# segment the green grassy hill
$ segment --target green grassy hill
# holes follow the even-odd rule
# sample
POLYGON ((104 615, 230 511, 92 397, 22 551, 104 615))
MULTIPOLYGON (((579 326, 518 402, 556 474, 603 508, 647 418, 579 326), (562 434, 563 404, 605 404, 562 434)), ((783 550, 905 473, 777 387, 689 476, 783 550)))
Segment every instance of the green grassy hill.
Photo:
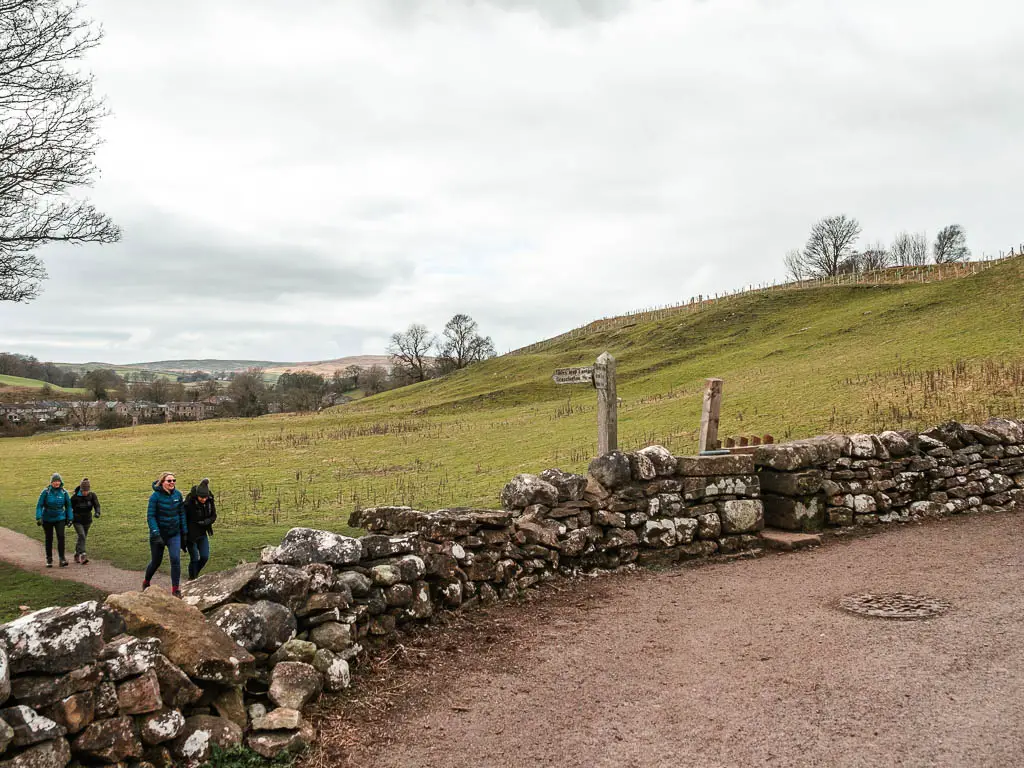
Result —
POLYGON ((0 374, 0 387, 4 386, 25 388, 40 389, 47 385, 54 391, 69 394, 84 394, 87 390, 80 388, 70 388, 60 387, 40 380, 0 374))
POLYGON ((656 442, 682 453, 695 448, 704 377, 725 378, 721 435, 771 433, 779 440, 826 432, 921 426, 950 417, 979 421, 991 413, 1024 416, 1024 259, 1013 259, 973 277, 928 284, 840 287, 752 294, 731 298, 705 309, 541 345, 539 351, 497 358, 447 377, 369 398, 322 413, 143 427, 100 433, 59 434, 0 441, 0 523, 36 536, 32 519, 35 500, 52 471, 62 471, 70 486, 87 474, 106 511, 90 536, 90 554, 136 568, 147 561, 145 510, 151 481, 164 468, 177 472, 183 492, 202 477, 210 476, 222 517, 213 539, 213 567, 224 567, 252 556, 294 524, 309 524, 342 531, 353 506, 396 502, 432 508, 456 504, 496 505, 500 488, 515 473, 553 467, 584 470, 596 447, 595 396, 591 388, 554 386, 549 377, 556 367, 591 363, 600 352, 608 350, 619 360, 620 444, 625 450, 656 442))

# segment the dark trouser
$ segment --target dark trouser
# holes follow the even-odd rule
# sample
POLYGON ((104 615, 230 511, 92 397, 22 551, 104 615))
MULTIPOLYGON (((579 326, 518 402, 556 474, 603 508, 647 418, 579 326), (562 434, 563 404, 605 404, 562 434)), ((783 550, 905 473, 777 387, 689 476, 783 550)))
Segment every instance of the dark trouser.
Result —
POLYGON ((75 555, 86 555, 86 541, 89 529, 92 521, 82 522, 77 521, 73 523, 77 538, 76 537, 75 555))
POLYGON ((188 549, 190 560, 188 567, 188 574, 190 579, 194 579, 198 577, 201 570, 208 563, 210 555, 210 545, 208 535, 204 534, 196 540, 188 544, 188 549))
POLYGON ((45 550, 47 563, 52 563, 52 553, 54 532, 56 532, 58 557, 61 562, 65 561, 65 534, 66 522, 62 520, 55 523, 44 522, 43 525, 45 536, 45 550))
POLYGON ((168 551, 171 565, 171 573, 172 587, 178 588, 180 581, 181 569, 180 565, 181 537, 176 533, 165 541, 159 537, 150 537, 151 559, 145 573, 145 579, 148 583, 161 565, 165 547, 168 551))

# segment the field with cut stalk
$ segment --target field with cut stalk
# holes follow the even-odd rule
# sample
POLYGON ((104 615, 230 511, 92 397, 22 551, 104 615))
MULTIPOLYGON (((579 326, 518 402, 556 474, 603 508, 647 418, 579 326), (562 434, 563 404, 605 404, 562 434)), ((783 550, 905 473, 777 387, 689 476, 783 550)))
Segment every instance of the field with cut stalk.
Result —
POLYGON ((619 437, 624 450, 658 442, 679 453, 695 449, 703 380, 710 375, 726 379, 720 435, 769 433, 782 440, 825 432, 918 427, 953 417, 980 421, 990 414, 1024 416, 1024 259, 1014 258, 971 277, 925 284, 826 287, 736 296, 696 312, 614 327, 577 338, 536 345, 531 353, 507 355, 445 377, 318 413, 139 427, 97 433, 57 434, 0 441, 0 524, 38 537, 33 520, 35 499, 53 471, 61 471, 69 488, 88 475, 105 509, 90 537, 90 554, 126 567, 141 568, 147 560, 145 509, 151 483, 161 469, 176 471, 183 492, 203 477, 210 476, 221 516, 212 543, 214 569, 257 557, 260 547, 277 541, 290 526, 306 524, 344 532, 349 513, 358 505, 405 504, 426 508, 456 505, 495 506, 502 485, 515 473, 553 467, 583 471, 596 448, 596 407, 593 389, 554 385, 549 378, 554 368, 589 364, 605 349, 618 359, 619 437))

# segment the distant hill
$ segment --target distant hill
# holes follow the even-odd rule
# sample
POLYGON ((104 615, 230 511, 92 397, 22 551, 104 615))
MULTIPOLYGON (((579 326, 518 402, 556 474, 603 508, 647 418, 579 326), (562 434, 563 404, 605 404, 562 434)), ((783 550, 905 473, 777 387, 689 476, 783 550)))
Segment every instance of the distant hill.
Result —
POLYGON ((66 363, 57 363, 62 367, 78 371, 82 371, 94 369, 135 370, 158 371, 172 373, 182 373, 198 371, 205 371, 209 372, 218 371, 240 371, 253 367, 267 367, 283 365, 280 363, 269 361, 240 360, 192 359, 182 359, 121 364, 115 364, 96 361, 78 364, 66 363))
POLYGON ((352 365, 363 367, 379 365, 390 369, 390 358, 385 355, 359 355, 326 360, 299 362, 284 362, 256 360, 185 359, 142 362, 127 364, 114 364, 102 362, 89 362, 80 364, 56 363, 62 367, 77 371, 84 371, 92 369, 110 369, 120 372, 137 370, 171 374, 186 373, 197 371, 211 372, 237 372, 256 367, 263 368, 267 374, 276 375, 290 371, 311 371, 326 376, 332 375, 335 370, 343 370, 352 365))
POLYGON ((266 373, 281 374, 287 372, 307 371, 317 373, 327 377, 331 376, 335 370, 342 370, 353 365, 364 368, 368 368, 374 365, 379 365, 389 370, 391 366, 390 357, 385 355, 363 355, 345 357, 329 360, 294 363, 277 363, 266 365, 266 373))

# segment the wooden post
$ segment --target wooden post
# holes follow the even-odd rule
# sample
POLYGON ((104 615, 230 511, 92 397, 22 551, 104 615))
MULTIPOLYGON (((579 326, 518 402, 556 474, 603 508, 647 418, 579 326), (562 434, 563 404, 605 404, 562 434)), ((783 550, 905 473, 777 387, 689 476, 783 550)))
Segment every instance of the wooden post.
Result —
POLYGON ((594 366, 594 383, 597 390, 598 402, 598 456, 617 450, 617 406, 616 363, 614 357, 605 351, 597 359, 594 366))
POLYGON ((558 385, 577 384, 589 384, 597 390, 598 400, 598 456, 617 450, 617 404, 616 365, 614 357, 606 352, 598 357, 593 366, 557 369, 552 376, 553 381, 558 385))
POLYGON ((700 451, 716 450, 719 448, 718 433, 723 385, 723 379, 709 378, 706 382, 703 400, 702 415, 698 449, 700 451))

